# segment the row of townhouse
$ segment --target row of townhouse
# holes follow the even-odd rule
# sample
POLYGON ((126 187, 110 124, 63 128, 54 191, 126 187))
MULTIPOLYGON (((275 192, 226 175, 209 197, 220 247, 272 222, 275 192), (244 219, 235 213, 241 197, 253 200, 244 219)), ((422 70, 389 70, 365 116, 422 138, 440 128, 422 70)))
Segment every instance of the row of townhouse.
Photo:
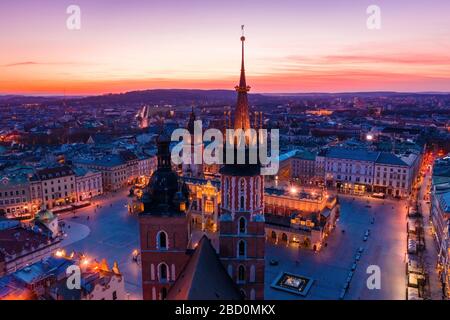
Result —
POLYGON ((446 157, 441 159, 436 160, 433 169, 430 204, 431 202, 431 209, 430 211, 434 237, 438 248, 438 260, 437 262, 441 283, 442 281, 443 291, 448 299, 450 296, 450 157, 446 157))
POLYGON ((101 177, 101 173, 93 170, 85 170, 81 168, 74 168, 67 166, 59 166, 52 168, 39 169, 32 172, 28 171, 16 171, 4 173, 0 179, 0 213, 12 218, 19 217, 26 217, 35 213, 44 205, 50 208, 62 206, 89 199, 103 193, 103 186, 101 177))
POLYGON ((106 191, 114 191, 138 181, 142 177, 149 177, 156 167, 156 158, 145 156, 138 156, 129 151, 122 151, 117 154, 104 155, 97 158, 80 158, 74 159, 74 162, 77 166, 98 171, 101 172, 103 186, 106 191))
POLYGON ((290 170, 289 178, 298 181, 303 184, 323 184, 330 188, 334 188, 344 193, 361 194, 368 192, 375 192, 397 197, 406 197, 410 194, 419 173, 422 157, 419 153, 412 153, 400 156, 392 153, 373 151, 362 149, 352 149, 340 147, 334 147, 322 150, 317 154, 313 154, 307 151, 298 151, 285 158, 279 157, 286 163, 280 163, 280 168, 288 166, 290 170))
POLYGON ((386 152, 379 152, 364 150, 358 150, 342 148, 332 148, 325 151, 324 155, 324 178, 325 184, 329 187, 333 187, 343 192, 354 194, 361 194, 367 192, 375 192, 397 197, 406 197, 410 195, 420 170, 422 156, 420 154, 412 153, 402 156, 386 152))

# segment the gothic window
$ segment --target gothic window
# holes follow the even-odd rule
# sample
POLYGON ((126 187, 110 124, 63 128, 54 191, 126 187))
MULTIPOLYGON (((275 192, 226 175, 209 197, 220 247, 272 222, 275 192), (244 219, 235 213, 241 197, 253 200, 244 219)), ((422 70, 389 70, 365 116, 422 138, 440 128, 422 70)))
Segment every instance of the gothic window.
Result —
POLYGON ((246 220, 244 217, 240 217, 239 222, 239 233, 246 233, 246 229, 247 225, 246 220))
POLYGON ((167 282, 169 280, 168 273, 168 268, 167 264, 163 263, 162 262, 159 266, 158 274, 159 276, 159 281, 162 282, 167 282))
POLYGON ((164 231, 159 231, 157 235, 157 248, 161 250, 162 249, 168 249, 167 238, 167 233, 164 231))
POLYGON ((245 282, 245 267, 242 265, 241 264, 238 268, 238 281, 241 282, 245 282))
POLYGON ((246 255, 246 244, 244 240, 240 240, 238 243, 238 257, 245 257, 246 255))

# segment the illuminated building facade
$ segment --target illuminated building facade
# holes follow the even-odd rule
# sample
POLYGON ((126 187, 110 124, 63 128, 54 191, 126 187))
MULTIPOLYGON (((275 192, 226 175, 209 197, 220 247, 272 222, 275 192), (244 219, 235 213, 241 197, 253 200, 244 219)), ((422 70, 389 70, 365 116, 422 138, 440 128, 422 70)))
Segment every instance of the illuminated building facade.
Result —
POLYGON ((103 190, 102 177, 101 172, 92 170, 87 170, 83 168, 74 168, 76 184, 77 197, 77 201, 84 201, 103 194, 103 190))
POLYGON ((43 202, 48 208, 52 208, 56 206, 68 205, 76 201, 77 195, 75 181, 75 175, 72 169, 67 166, 62 166, 60 167, 50 168, 39 170, 38 169, 34 178, 34 179, 41 182, 41 186, 43 202))
POLYGON ((32 214, 33 210, 31 203, 30 187, 27 175, 16 174, 4 176, 0 180, 0 214, 3 214, 8 217, 13 218, 29 217, 32 214))

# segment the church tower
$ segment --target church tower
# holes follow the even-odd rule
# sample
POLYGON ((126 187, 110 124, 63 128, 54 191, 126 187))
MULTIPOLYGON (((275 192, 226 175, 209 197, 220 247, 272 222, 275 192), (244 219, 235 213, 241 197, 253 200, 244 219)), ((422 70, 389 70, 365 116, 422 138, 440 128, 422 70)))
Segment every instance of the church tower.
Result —
POLYGON ((169 290, 174 283, 184 267, 189 257, 186 253, 189 245, 189 235, 186 211, 188 207, 188 190, 186 185, 180 182, 178 175, 172 171, 169 147, 170 138, 162 133, 158 138, 157 144, 158 150, 157 156, 158 168, 153 174, 142 197, 144 210, 139 216, 141 253, 143 300, 160 300, 165 299, 169 290))
MULTIPOLYGON (((221 206, 219 224, 219 254, 222 262, 228 273, 239 288, 243 296, 247 299, 264 299, 265 240, 264 199, 264 180, 261 174, 261 163, 252 164, 249 160, 249 143, 246 139, 245 154, 245 163, 241 164, 230 164, 226 163, 220 170, 221 176, 221 206)), ((234 129, 250 129, 249 110, 247 92, 251 89, 246 83, 244 61, 244 46, 245 38, 243 34, 241 38, 242 52, 242 58, 240 80, 239 85, 235 87, 238 94, 237 103, 234 118, 234 129)), ((232 152, 236 152, 236 147, 232 152)))

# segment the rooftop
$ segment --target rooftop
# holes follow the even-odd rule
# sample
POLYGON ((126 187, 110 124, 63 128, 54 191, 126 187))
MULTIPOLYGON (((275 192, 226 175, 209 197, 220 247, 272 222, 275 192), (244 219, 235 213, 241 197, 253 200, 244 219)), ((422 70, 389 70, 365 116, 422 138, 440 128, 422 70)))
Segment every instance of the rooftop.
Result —
POLYGON ((241 300, 242 298, 238 289, 228 274, 220 260, 209 239, 205 236, 203 236, 193 254, 185 267, 170 290, 167 297, 168 300, 241 300))

